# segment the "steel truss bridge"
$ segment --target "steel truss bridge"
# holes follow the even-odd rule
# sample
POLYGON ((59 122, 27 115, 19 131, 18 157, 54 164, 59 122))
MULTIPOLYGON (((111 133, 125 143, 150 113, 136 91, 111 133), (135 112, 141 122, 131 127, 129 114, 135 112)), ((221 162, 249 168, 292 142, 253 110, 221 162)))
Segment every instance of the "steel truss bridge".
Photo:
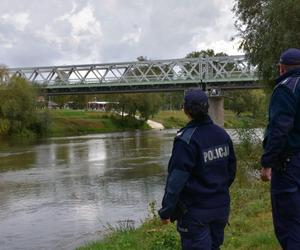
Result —
POLYGON ((256 68, 249 64, 244 56, 228 56, 224 57, 189 58, 168 60, 151 60, 130 62, 99 64, 58 66, 40 67, 12 68, 7 69, 9 77, 16 75, 22 77, 35 84, 45 89, 48 95, 90 94, 98 93, 137 92, 174 91, 199 86, 208 89, 238 89, 259 88, 263 87, 257 81, 256 68))

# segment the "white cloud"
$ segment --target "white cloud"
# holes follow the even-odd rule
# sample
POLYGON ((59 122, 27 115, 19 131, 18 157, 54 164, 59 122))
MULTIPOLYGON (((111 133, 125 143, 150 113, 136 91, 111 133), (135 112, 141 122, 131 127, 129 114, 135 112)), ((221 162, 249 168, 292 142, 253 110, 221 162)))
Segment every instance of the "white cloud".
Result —
POLYGON ((47 24, 44 28, 44 29, 36 31, 35 33, 37 37, 39 37, 43 39, 47 42, 51 44, 58 45, 60 46, 64 41, 63 37, 58 34, 53 28, 52 26, 48 25, 47 24))
POLYGON ((142 28, 140 27, 138 27, 136 31, 130 33, 126 33, 121 39, 121 42, 127 43, 128 42, 130 44, 138 43, 140 40, 142 32, 142 28))
POLYGON ((12 25, 18 30, 23 32, 28 24, 30 23, 29 17, 29 13, 23 12, 19 12, 21 13, 10 13, 2 15, 0 19, 2 22, 7 23, 12 25))
POLYGON ((66 14, 62 17, 57 19, 63 21, 67 21, 71 24, 72 28, 72 32, 71 34, 75 42, 80 43, 82 39, 83 40, 90 37, 92 40, 101 41, 102 37, 102 30, 100 21, 97 20, 94 15, 94 10, 92 6, 91 5, 87 5, 87 6, 78 12, 77 13, 73 13, 74 11, 74 7, 70 14, 66 14))
POLYGON ((44 29, 35 31, 36 36, 42 39, 52 47, 56 48, 61 56, 56 61, 57 64, 67 64, 90 63, 99 62, 101 55, 101 46, 103 38, 103 34, 101 24, 94 15, 95 9, 89 4, 80 9, 77 4, 73 4, 72 9, 60 16, 55 18, 53 22, 46 25, 44 29))
POLYGON ((13 48, 13 46, 15 42, 16 41, 12 41, 6 38, 1 34, 0 35, 0 43, 4 49, 8 49, 13 48))

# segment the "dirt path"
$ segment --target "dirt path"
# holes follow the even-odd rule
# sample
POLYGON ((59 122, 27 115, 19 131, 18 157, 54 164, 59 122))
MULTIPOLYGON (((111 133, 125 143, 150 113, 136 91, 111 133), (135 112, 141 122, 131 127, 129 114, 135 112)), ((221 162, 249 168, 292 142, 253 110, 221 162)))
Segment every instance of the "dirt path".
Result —
POLYGON ((147 124, 153 129, 164 129, 164 128, 163 124, 150 120, 147 120, 147 124))

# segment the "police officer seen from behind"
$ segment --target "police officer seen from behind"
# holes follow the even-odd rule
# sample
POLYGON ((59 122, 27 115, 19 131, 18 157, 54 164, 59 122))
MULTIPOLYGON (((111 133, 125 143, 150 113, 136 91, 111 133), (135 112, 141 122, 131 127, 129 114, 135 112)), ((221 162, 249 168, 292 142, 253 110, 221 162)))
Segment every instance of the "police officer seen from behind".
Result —
POLYGON ((261 161, 262 166, 261 175, 262 181, 267 181, 271 180, 271 195, 273 220, 276 236, 284 250, 300 250, 300 49, 289 49, 281 54, 279 65, 280 76, 276 82, 277 84, 273 91, 269 107, 269 120, 265 135, 264 144, 264 151, 261 161))
POLYGON ((175 138, 171 157, 169 162, 166 186, 161 208, 159 212, 161 219, 164 224, 177 220, 177 229, 181 237, 182 250, 205 250, 218 249, 223 242, 225 226, 228 220, 230 203, 229 188, 235 178, 236 166, 236 162, 232 142, 225 130, 214 124, 208 115, 208 98, 206 94, 199 89, 191 89, 186 92, 184 99, 184 111, 190 120, 188 124, 180 130, 175 138))

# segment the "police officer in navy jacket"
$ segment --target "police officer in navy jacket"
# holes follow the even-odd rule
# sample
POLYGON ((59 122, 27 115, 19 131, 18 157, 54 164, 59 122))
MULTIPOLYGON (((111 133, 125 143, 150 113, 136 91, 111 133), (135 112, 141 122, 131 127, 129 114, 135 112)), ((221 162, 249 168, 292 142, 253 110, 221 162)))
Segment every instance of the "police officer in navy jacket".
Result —
POLYGON ((230 203, 229 188, 234 180, 236 171, 236 160, 231 139, 225 130, 214 124, 208 115, 208 98, 206 94, 199 89, 189 89, 186 93, 184 99, 184 112, 190 118, 190 122, 178 132, 175 138, 172 153, 168 167, 168 174, 164 196, 159 214, 163 223, 177 220, 177 229, 181 237, 182 249, 205 250, 218 249, 223 242, 225 226, 228 220, 230 203))
POLYGON ((267 181, 271 180, 271 193, 273 220, 276 236, 284 250, 300 250, 300 50, 292 48, 285 51, 281 54, 279 65, 280 75, 276 82, 277 83, 272 95, 269 107, 269 122, 266 130, 264 142, 264 152, 261 159, 262 168, 261 173, 261 177, 263 181, 267 181))

